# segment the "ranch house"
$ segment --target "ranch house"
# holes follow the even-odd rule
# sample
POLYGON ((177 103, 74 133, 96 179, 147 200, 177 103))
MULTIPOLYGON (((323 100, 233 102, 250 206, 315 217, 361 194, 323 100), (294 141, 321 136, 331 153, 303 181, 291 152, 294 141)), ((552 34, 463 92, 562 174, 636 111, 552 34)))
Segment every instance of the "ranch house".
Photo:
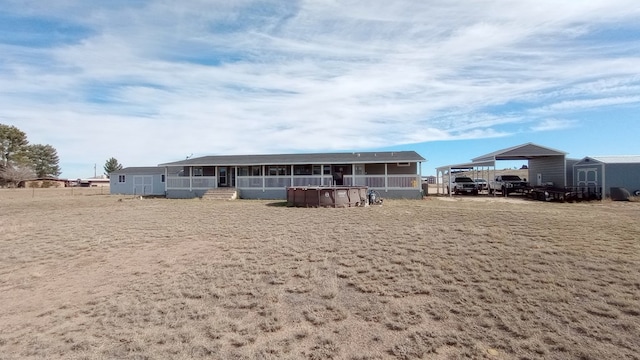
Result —
POLYGON ((160 164, 165 174, 165 193, 168 198, 188 198, 201 197, 209 191, 221 188, 234 188, 238 198, 251 199, 286 199, 286 188, 292 186, 367 186, 380 192, 383 197, 392 198, 420 198, 422 194, 420 185, 421 163, 426 160, 414 151, 388 152, 318 153, 301 154, 257 155, 231 155, 207 156, 160 164), (178 174, 172 175, 168 171, 176 166, 182 169, 178 174))

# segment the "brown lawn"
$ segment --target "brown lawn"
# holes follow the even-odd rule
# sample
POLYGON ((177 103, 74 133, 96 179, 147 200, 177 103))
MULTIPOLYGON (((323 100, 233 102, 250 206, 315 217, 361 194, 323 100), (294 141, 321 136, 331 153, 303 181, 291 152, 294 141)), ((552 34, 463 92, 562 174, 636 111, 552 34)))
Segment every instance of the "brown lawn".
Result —
POLYGON ((453 199, 432 197, 419 201, 386 200, 382 207, 340 209, 320 208, 287 208, 270 201, 222 201, 143 199, 115 196, 50 191, 0 190, 0 359, 161 359, 333 359, 640 359, 640 202, 602 202, 567 204, 465 197, 453 199))

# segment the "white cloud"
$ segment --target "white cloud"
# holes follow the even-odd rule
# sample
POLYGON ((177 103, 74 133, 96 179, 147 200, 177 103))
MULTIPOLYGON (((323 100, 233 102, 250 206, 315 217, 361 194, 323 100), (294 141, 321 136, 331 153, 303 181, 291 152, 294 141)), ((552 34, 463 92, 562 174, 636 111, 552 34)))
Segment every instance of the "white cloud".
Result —
POLYGON ((575 120, 553 119, 545 119, 537 123, 533 124, 530 129, 530 130, 535 132, 548 131, 558 130, 571 128, 578 125, 575 120))
POLYGON ((565 115, 586 108, 638 104, 640 56, 623 33, 616 36, 618 29, 636 29, 640 10, 632 0, 578 2, 482 0, 471 3, 444 1, 288 1, 123 1, 104 6, 69 0, 55 2, 45 8, 18 1, 7 2, 6 13, 33 17, 44 16, 88 29, 80 40, 54 46, 0 45, 0 120, 23 128, 34 142, 53 143, 64 158, 77 162, 94 162, 114 156, 129 164, 153 164, 183 157, 185 153, 253 153, 290 151, 347 150, 438 140, 466 139, 507 136, 524 128, 536 131, 550 131, 575 126, 565 115), (602 30, 615 34, 602 41, 598 36, 602 30))

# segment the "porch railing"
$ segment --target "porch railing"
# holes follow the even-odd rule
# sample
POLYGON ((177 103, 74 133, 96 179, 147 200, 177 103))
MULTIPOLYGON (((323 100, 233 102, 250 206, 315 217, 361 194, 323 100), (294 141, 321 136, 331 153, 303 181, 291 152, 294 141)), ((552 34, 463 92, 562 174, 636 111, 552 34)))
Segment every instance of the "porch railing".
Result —
MULTIPOLYGON (((290 186, 330 186, 334 184, 331 176, 322 175, 308 176, 288 176, 240 176, 236 177, 236 188, 282 188, 290 186)), ((350 186, 365 186, 378 189, 402 189, 417 188, 420 186, 419 175, 372 175, 345 175, 343 178, 343 185, 350 186)), ((173 190, 182 189, 208 189, 217 187, 217 177, 210 177, 195 176, 193 177, 167 177, 167 189, 173 190)))
POLYGON ((192 177, 167 177, 167 189, 209 189, 217 187, 217 177, 194 176, 192 177))

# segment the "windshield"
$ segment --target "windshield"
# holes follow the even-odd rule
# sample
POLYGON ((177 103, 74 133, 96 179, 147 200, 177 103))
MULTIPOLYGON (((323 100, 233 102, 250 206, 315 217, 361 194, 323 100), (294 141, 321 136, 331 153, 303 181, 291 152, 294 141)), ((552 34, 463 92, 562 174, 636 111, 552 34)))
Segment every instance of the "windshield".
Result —
POLYGON ((457 177, 455 180, 455 182, 473 182, 473 180, 471 178, 467 177, 457 177))
POLYGON ((502 180, 509 181, 521 181, 521 178, 519 176, 513 175, 503 175, 502 178, 502 180))

